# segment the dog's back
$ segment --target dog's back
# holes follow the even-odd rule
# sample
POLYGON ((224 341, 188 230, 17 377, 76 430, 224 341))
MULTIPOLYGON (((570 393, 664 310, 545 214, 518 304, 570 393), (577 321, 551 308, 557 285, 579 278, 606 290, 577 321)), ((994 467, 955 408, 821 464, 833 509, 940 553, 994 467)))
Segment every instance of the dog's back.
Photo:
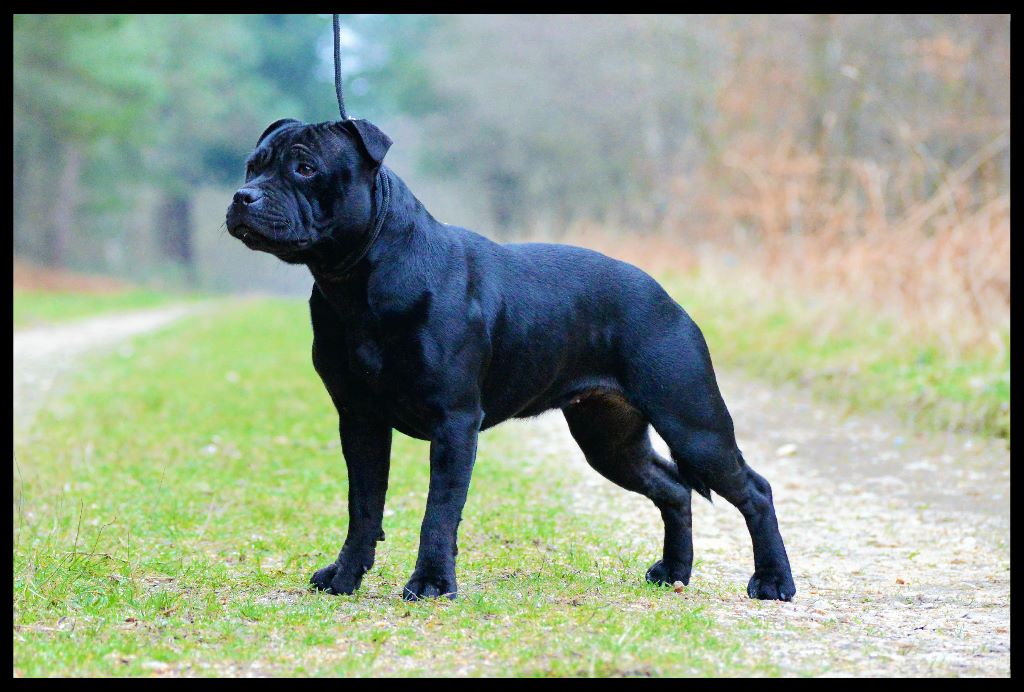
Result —
MULTIPOLYGON (((465 254, 466 288, 479 301, 492 351, 483 386, 488 426, 512 416, 530 416, 551 408, 559 408, 582 392, 603 389, 627 394, 634 369, 630 360, 642 357, 646 344, 655 343, 663 334, 687 331, 703 351, 703 338, 693 321, 654 279, 637 267, 585 248, 551 243, 497 244, 469 230, 448 226, 444 232, 458 235, 465 254)), ((699 358, 709 370, 711 361, 699 358)))

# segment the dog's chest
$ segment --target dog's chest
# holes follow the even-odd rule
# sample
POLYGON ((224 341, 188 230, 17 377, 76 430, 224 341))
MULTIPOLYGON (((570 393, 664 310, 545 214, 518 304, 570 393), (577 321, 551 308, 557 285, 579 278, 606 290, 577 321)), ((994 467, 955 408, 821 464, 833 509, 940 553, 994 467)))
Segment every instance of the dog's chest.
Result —
POLYGON ((391 395, 402 388, 402 383, 415 384, 416 364, 421 361, 421 346, 408 330, 395 328, 389 330, 377 325, 353 329, 347 340, 347 368, 349 376, 378 396, 391 395))
POLYGON ((348 370, 350 377, 356 379, 365 385, 375 388, 380 382, 384 365, 383 350, 378 340, 374 338, 364 337, 349 344, 348 353, 348 370))
POLYGON ((314 322, 321 322, 317 333, 323 347, 319 349, 322 370, 337 373, 336 378, 326 377, 325 382, 338 403, 350 408, 372 411, 390 421, 394 427, 411 436, 422 437, 431 430, 438 417, 438 402, 448 381, 435 365, 445 362, 442 346, 429 328, 429 295, 422 295, 403 304, 400 310, 391 309, 359 300, 345 301, 336 297, 333 309, 323 310, 326 305, 318 302, 314 308, 314 322))
POLYGON ((423 383, 427 380, 421 356, 421 346, 417 340, 410 338, 402 339, 396 335, 391 335, 387 338, 368 338, 352 345, 349 351, 348 372, 353 392, 360 392, 361 404, 372 408, 390 420, 395 427, 410 435, 421 436, 431 429, 436 416, 436 409, 427 403, 430 399, 430 388, 423 383))

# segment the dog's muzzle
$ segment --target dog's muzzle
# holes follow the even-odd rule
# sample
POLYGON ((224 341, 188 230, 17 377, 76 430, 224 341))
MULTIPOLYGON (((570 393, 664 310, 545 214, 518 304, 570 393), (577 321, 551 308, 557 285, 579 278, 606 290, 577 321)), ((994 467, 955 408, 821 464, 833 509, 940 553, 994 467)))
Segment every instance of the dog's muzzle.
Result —
POLYGON ((264 210, 264 195, 257 189, 245 187, 236 192, 227 211, 226 225, 229 233, 240 240, 251 249, 279 254, 306 249, 313 244, 313 240, 306 238, 278 238, 278 229, 287 230, 287 223, 264 210))

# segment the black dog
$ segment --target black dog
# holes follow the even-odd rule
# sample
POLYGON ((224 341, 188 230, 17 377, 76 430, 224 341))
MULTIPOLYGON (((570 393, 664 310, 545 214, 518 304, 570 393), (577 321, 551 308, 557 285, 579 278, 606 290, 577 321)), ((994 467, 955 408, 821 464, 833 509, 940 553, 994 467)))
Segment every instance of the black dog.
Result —
POLYGON ((430 484, 416 567, 403 592, 405 599, 456 595, 457 530, 466 498, 480 431, 513 417, 528 417, 559 407, 591 466, 611 481, 653 500, 665 523, 664 554, 645 574, 655 584, 688 583, 692 564, 690 488, 709 498, 712 489, 742 511, 752 538, 755 569, 747 588, 752 598, 790 600, 796 592, 767 481, 746 465, 735 441, 732 420, 720 395, 706 344, 698 327, 656 281, 636 267, 579 247, 534 243, 499 245, 471 231, 436 221, 397 176, 381 163, 392 141, 371 123, 360 119, 310 125, 286 119, 268 126, 248 161, 245 182, 227 212, 227 230, 250 248, 268 252, 287 262, 308 264, 315 281, 310 300, 313 335, 312 360, 338 411, 341 443, 349 474, 349 522, 347 538, 336 562, 314 573, 311 584, 330 593, 352 594, 373 564, 382 529, 392 429, 430 442, 430 484), (668 442, 673 462, 656 455, 648 435, 649 423, 668 442))

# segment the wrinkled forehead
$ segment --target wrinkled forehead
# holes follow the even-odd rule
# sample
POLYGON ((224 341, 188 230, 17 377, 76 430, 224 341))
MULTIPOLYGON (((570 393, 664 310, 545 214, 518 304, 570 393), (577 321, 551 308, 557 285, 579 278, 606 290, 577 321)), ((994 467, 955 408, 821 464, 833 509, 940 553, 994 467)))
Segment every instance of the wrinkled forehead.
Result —
POLYGON ((313 152, 326 156, 335 156, 351 142, 350 138, 339 128, 330 122, 311 124, 302 124, 298 123, 282 126, 263 139, 247 160, 253 161, 267 158, 286 151, 299 144, 313 152))

